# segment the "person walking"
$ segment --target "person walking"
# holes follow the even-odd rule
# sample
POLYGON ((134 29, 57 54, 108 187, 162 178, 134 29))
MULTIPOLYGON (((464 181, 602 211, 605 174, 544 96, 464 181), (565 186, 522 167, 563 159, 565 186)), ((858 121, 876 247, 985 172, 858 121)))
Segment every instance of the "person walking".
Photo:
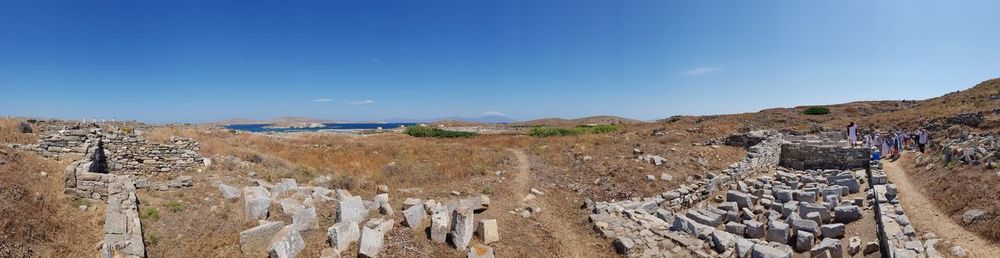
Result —
POLYGON ((850 122, 849 126, 848 127, 848 139, 850 147, 854 147, 856 143, 858 138, 857 135, 857 126, 854 122, 850 122))
POLYGON ((926 130, 924 129, 919 129, 918 142, 919 152, 924 153, 926 145, 927 145, 929 138, 928 140, 928 135, 926 130))

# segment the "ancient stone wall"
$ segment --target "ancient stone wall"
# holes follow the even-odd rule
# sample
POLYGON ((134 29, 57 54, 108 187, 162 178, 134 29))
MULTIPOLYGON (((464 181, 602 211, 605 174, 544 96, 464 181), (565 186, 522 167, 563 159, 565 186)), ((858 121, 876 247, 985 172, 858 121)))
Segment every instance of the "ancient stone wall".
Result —
POLYGON ((870 159, 871 151, 870 149, 859 147, 847 147, 847 142, 818 141, 807 140, 803 141, 790 141, 781 145, 781 157, 779 162, 779 166, 801 170, 810 169, 849 169, 864 168, 870 159))
POLYGON ((172 137, 169 143, 154 143, 149 141, 129 128, 119 128, 111 126, 100 127, 96 124, 67 126, 61 129, 48 128, 41 135, 34 149, 43 156, 58 159, 65 158, 74 159, 85 153, 87 144, 98 140, 102 141, 108 161, 108 172, 113 173, 131 173, 183 171, 204 163, 205 159, 198 153, 200 146, 196 141, 188 138, 172 137))
POLYGON ((108 196, 108 185, 112 175, 107 173, 107 163, 104 154, 103 144, 99 140, 95 140, 88 143, 84 144, 85 153, 83 159, 71 163, 64 171, 64 192, 67 194, 84 198, 102 199, 108 196))

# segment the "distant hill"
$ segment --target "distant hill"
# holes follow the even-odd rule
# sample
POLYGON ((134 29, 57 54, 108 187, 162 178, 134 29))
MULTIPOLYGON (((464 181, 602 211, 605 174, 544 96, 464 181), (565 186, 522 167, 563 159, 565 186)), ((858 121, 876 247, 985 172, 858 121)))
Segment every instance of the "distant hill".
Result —
POLYGON ((569 119, 557 118, 547 118, 511 123, 514 126, 551 126, 564 127, 581 125, 592 124, 637 124, 643 121, 615 116, 590 116, 592 117, 587 117, 568 120, 569 119))
POLYGON ((235 118, 217 121, 213 122, 209 122, 208 124, 231 125, 236 124, 281 124, 285 125, 296 124, 323 123, 335 123, 343 121, 324 119, 318 119, 306 117, 279 117, 271 119, 265 120, 261 120, 246 118, 235 118))
POLYGON ((473 123, 488 124, 493 124, 510 123, 515 120, 505 116, 489 115, 490 116, 472 117, 448 117, 429 119, 394 118, 386 120, 390 122, 409 123, 428 123, 451 122, 473 123))

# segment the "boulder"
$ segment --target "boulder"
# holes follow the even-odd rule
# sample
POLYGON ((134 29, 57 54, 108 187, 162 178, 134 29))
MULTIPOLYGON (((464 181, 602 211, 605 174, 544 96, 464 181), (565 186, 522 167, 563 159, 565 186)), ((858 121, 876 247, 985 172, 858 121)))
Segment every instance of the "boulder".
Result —
POLYGON ((218 187, 220 192, 224 199, 228 200, 232 200, 240 198, 241 194, 239 189, 235 187, 220 183, 218 187))
POLYGON ((461 250, 465 250, 472 238, 475 227, 473 215, 474 217, 473 209, 463 206, 461 206, 453 211, 451 221, 451 230, 449 234, 456 249, 461 250))
POLYGON ((381 252, 383 248, 384 238, 384 233, 383 231, 366 227, 363 227, 361 231, 361 235, 359 251, 358 257, 376 257, 381 252))
POLYGON ((299 252, 306 246, 303 239, 299 232, 290 225, 279 230, 271 240, 268 253, 270 257, 287 258, 296 257, 299 252))
POLYGON ((964 224, 969 224, 973 222, 979 218, 985 215, 985 211, 978 209, 970 209, 965 212, 962 216, 962 220, 964 224))
POLYGON ((628 255, 634 250, 635 246, 634 241, 627 237, 617 237, 613 242, 616 252, 622 255, 628 255))
POLYGON ((409 228, 413 229, 417 229, 421 225, 423 220, 426 215, 424 209, 423 204, 418 204, 409 207, 403 211, 404 221, 409 228))
POLYGON ((338 203, 337 215, 338 221, 351 221, 360 223, 362 221, 367 217, 368 211, 365 207, 363 202, 360 196, 353 196, 340 199, 338 203))
POLYGON ((499 235, 498 231, 497 222, 495 219, 487 219, 480 221, 476 229, 476 235, 480 237, 484 244, 488 244, 499 241, 499 235))
POLYGON ((264 187, 258 186, 254 186, 250 187, 244 187, 243 192, 244 218, 251 221, 267 219, 268 213, 268 209, 270 205, 270 195, 264 187))
POLYGON ((359 240, 360 236, 360 232, 359 223, 354 221, 342 221, 335 224, 328 229, 328 235, 331 246, 339 251, 347 250, 351 244, 359 240))
POLYGON ((284 227, 284 223, 280 221, 276 221, 272 222, 268 222, 240 232, 239 237, 240 249, 243 254, 249 256, 263 256, 268 250, 270 242, 274 235, 284 227))

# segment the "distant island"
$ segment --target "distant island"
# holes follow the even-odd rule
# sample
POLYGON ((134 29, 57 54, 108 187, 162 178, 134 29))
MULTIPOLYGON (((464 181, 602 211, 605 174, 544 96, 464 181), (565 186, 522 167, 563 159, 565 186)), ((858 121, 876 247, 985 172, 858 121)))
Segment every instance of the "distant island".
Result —
POLYGON ((287 129, 304 129, 319 128, 323 128, 327 126, 322 123, 313 122, 311 123, 281 123, 268 125, 263 128, 287 129))

